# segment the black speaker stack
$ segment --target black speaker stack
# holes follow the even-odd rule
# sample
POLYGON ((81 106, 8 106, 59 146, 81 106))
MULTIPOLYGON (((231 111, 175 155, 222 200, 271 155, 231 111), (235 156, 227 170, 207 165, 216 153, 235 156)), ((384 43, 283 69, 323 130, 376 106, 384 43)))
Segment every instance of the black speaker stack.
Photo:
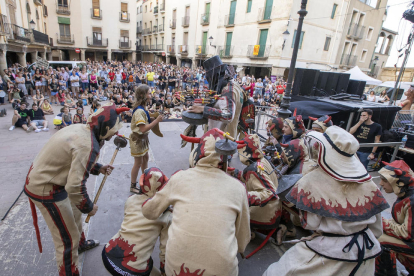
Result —
POLYGON ((330 96, 343 93, 346 93, 360 95, 363 93, 359 94, 361 87, 365 87, 365 82, 356 81, 350 80, 350 74, 344 73, 326 72, 322 72, 318 70, 312 69, 305 69, 297 68, 296 73, 292 89, 292 95, 309 96, 330 96), (356 88, 354 82, 359 82, 356 88), (349 93, 349 91, 354 91, 353 93, 349 93), (353 86, 350 87, 351 82, 353 86))

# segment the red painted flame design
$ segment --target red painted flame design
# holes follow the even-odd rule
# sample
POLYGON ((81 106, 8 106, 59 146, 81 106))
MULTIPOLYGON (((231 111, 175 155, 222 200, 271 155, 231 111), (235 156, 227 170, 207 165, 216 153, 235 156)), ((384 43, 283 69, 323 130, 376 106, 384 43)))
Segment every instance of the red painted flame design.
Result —
POLYGON ((201 271, 201 269, 198 269, 193 272, 190 272, 189 268, 185 267, 184 268, 185 263, 183 263, 180 270, 179 274, 176 273, 176 271, 174 271, 175 276, 202 276, 204 274, 205 270, 201 271))

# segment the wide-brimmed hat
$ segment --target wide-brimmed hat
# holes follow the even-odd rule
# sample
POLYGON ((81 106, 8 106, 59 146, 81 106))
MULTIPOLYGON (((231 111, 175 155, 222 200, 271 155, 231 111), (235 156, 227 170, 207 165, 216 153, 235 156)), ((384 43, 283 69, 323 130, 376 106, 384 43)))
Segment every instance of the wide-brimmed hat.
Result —
POLYGON ((220 70, 218 70, 221 66, 225 65, 222 61, 218 55, 217 55, 210 58, 205 61, 204 60, 203 66, 206 72, 210 71, 211 70, 215 69, 218 71, 220 70))
POLYGON ((320 144, 317 162, 324 171, 333 178, 339 181, 354 182, 360 183, 365 182, 371 179, 371 177, 356 155, 356 153, 359 148, 359 143, 354 136, 338 126, 332 126, 327 129, 325 133, 321 133, 314 131, 308 133, 307 136, 313 138, 320 144))

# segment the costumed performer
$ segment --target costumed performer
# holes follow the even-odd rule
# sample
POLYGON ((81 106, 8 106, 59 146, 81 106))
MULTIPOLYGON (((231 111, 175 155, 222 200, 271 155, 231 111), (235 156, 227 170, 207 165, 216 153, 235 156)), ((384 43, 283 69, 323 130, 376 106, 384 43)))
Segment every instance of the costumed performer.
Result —
POLYGON ((142 276, 146 276, 165 275, 164 267, 165 261, 165 249, 168 236, 168 228, 171 222, 172 214, 170 211, 165 211, 161 216, 154 220, 149 220, 144 217, 142 213, 142 205, 149 197, 153 197, 166 183, 168 179, 160 169, 153 167, 145 170, 140 179, 141 193, 130 196, 125 204, 124 217, 121 228, 116 235, 111 238, 102 251, 102 258, 105 266, 112 275, 119 276, 131 275, 142 276), (154 266, 151 256, 159 236, 160 240, 160 268, 161 272, 154 266))
POLYGON ((82 213, 94 216, 99 207, 90 200, 85 185, 90 173, 96 175, 100 173, 109 175, 114 167, 107 165, 103 166, 96 162, 104 142, 110 140, 122 126, 119 114, 128 109, 124 108, 116 109, 114 104, 108 104, 103 106, 88 118, 87 124, 77 124, 63 129, 53 135, 34 160, 27 175, 24 191, 29 198, 35 228, 40 251, 42 250, 35 206, 40 210, 52 235, 56 253, 56 259, 59 275, 79 275, 78 254, 99 245, 98 241, 91 240, 85 241, 85 236, 82 229, 82 213))
POLYGON ((130 192, 138 194, 139 190, 136 185, 140 168, 143 174, 144 170, 148 167, 149 153, 148 155, 149 147, 149 131, 157 125, 163 120, 163 116, 160 115, 152 121, 149 113, 146 109, 147 104, 152 100, 152 96, 149 85, 139 85, 135 91, 135 100, 133 113, 131 123, 131 133, 129 137, 130 144, 131 156, 134 157, 134 164, 131 171, 131 183, 130 192))
POLYGON ((373 275, 375 268, 375 257, 381 253, 381 247, 377 239, 382 233, 381 211, 389 208, 388 204, 364 167, 355 155, 359 147, 358 141, 350 134, 341 128, 333 125, 324 133, 312 131, 306 135, 319 142, 319 155, 317 161, 319 166, 307 174, 296 183, 286 196, 287 200, 294 204, 300 211, 301 222, 303 228, 315 231, 313 235, 298 243, 287 251, 278 262, 270 265, 263 276, 287 275, 336 275, 373 275))
POLYGON ((376 258, 376 267, 375 276, 397 276, 396 258, 403 264, 410 275, 414 275, 414 224, 413 220, 414 202, 414 174, 410 167, 402 160, 398 160, 384 166, 379 172, 381 179, 380 185, 383 187, 386 193, 395 193, 398 197, 392 208, 392 219, 382 219, 383 231, 383 235, 379 238, 383 251, 381 255, 376 258))
POLYGON ((199 143, 190 156, 190 169, 178 171, 170 179, 155 195, 144 203, 142 210, 144 216, 149 219, 157 219, 170 204, 174 207, 172 223, 169 229, 166 251, 166 260, 165 267, 166 275, 182 275, 191 274, 207 276, 220 275, 233 276, 238 275, 238 267, 237 252, 243 252, 250 240, 249 215, 249 208, 245 185, 219 168, 223 165, 223 157, 215 151, 215 145, 217 141, 224 139, 221 130, 213 129, 207 132, 200 138, 181 136, 186 140, 193 143, 199 143))
POLYGON ((333 123, 331 119, 331 116, 330 116, 325 115, 319 118, 310 117, 309 115, 309 119, 313 121, 312 126, 312 130, 324 133, 328 127, 333 126, 333 123))

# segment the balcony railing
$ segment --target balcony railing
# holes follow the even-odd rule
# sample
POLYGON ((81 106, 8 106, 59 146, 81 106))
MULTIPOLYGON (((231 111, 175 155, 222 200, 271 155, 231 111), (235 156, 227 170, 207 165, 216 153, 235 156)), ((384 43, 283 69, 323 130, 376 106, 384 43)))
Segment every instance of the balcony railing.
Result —
POLYGON ((178 46, 179 52, 182 56, 183 55, 188 55, 188 45, 180 45, 178 46))
POLYGON ((32 30, 33 34, 33 38, 36 43, 40 43, 48 45, 50 44, 49 37, 48 35, 38 31, 34 30, 32 30))
POLYGON ((136 51, 140 51, 138 52, 143 51, 143 47, 144 49, 143 45, 136 45, 136 51))
POLYGON ((266 59, 269 57, 270 49, 270 45, 249 45, 248 47, 247 56, 252 59, 266 59))
POLYGON ((163 51, 164 49, 164 45, 162 44, 157 44, 156 47, 156 51, 163 51))
POLYGON ((156 51, 156 45, 150 45, 150 50, 152 51, 156 51))
POLYGON ((211 13, 204 13, 206 14, 202 14, 201 17, 201 25, 207 25, 209 24, 210 14, 211 13))
POLYGON ((74 35, 59 35, 57 39, 57 43, 64 44, 74 44, 74 42, 75 44, 74 35))
POLYGON ((174 20, 171 20, 170 24, 170 28, 175 29, 176 27, 176 19, 172 19, 174 20))
POLYGON ((207 55, 207 45, 197 45, 195 48, 195 54, 198 56, 203 56, 207 55))
POLYGON ((92 47, 108 47, 108 38, 104 39, 103 38, 99 40, 99 39, 88 37, 86 37, 87 41, 87 46, 92 47))
POLYGON ((130 39, 129 41, 122 41, 122 39, 120 39, 119 44, 119 48, 122 49, 129 48, 127 49, 131 48, 131 43, 130 39))
POLYGON ((141 34, 143 31, 141 26, 136 28, 136 32, 137 34, 141 34))
POLYGON ((156 25, 152 27, 152 33, 157 33, 158 31, 158 26, 156 25))
POLYGON ((28 30, 17 25, 8 23, 5 23, 5 29, 10 29, 13 35, 11 39, 22 41, 30 43, 31 41, 31 32, 28 30))
POLYGON ((234 46, 232 45, 225 45, 223 46, 217 46, 217 53, 220 57, 221 58, 232 58, 234 49, 234 46))
POLYGON ((158 15, 158 6, 155 6, 154 9, 154 15, 158 15))
POLYGON ((92 8, 91 11, 91 18, 94 19, 102 19, 102 10, 101 10, 97 8, 92 8))
POLYGON ((152 34, 152 32, 151 28, 148 28, 144 29, 142 33, 143 35, 147 35, 152 34))
POLYGON ((33 0, 34 4, 40 6, 42 6, 43 5, 42 0, 33 0))
POLYGON ((128 22, 126 23, 130 22, 130 14, 124 11, 120 12, 120 22, 128 22))
POLYGON ((230 15, 226 15, 224 21, 224 26, 226 27, 230 27, 234 26, 235 16, 236 18, 235 14, 228 14, 230 15))
POLYGON ((165 31, 164 28, 164 24, 162 24, 158 26, 158 30, 161 34, 162 33, 165 31))
POLYGON ((182 27, 188 27, 190 22, 190 17, 188 16, 184 16, 182 19, 182 27))
POLYGON ((150 50, 150 46, 148 45, 143 45, 142 48, 143 46, 143 51, 149 51, 150 50))
POLYGON ((348 54, 346 55, 342 55, 341 61, 340 64, 344 66, 350 67, 354 67, 356 64, 357 60, 357 56, 356 55, 352 55, 348 54))
POLYGON ((365 26, 361 26, 358 24, 351 24, 348 29, 347 37, 349 38, 353 38, 356 40, 362 39, 364 34, 365 28, 365 26))
POLYGON ((7 16, 5 15, 0 14, 0 34, 3 35, 11 35, 12 33, 10 24, 8 24, 7 16))
POLYGON ((66 15, 70 15, 71 13, 70 8, 67 6, 59 6, 58 4, 56 11, 57 14, 66 15))
POLYGON ((165 3, 161 3, 160 5, 159 3, 159 9, 161 13, 165 12, 165 3))
POLYGON ((272 6, 266 6, 266 7, 259 9, 258 18, 258 23, 266 23, 271 22, 271 20, 272 6))
POLYGON ((175 45, 167 45, 167 52, 170 54, 175 54, 175 45))

